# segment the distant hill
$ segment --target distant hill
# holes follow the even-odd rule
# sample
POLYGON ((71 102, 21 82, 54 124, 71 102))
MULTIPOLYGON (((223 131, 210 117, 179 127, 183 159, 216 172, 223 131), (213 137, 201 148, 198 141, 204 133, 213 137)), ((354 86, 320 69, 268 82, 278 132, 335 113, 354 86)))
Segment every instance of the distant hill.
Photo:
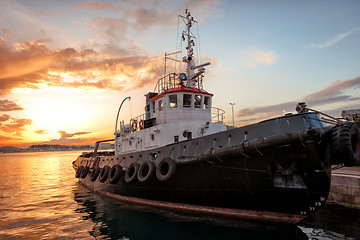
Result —
POLYGON ((9 146, 3 146, 5 147, 0 147, 0 153, 4 153, 5 151, 5 153, 18 152, 22 151, 22 149, 20 148, 9 146))

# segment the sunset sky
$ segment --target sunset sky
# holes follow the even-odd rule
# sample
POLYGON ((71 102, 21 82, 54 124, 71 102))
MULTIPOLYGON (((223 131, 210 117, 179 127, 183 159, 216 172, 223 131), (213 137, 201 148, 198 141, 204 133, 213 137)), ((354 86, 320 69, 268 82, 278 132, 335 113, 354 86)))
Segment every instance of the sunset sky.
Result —
POLYGON ((145 101, 144 94, 153 90, 158 78, 163 75, 163 55, 177 50, 178 15, 183 14, 186 6, 199 23, 201 62, 212 61, 211 65, 206 69, 204 88, 214 94, 213 105, 226 111, 226 123, 232 124, 230 101, 235 104, 235 124, 240 126, 294 111, 297 102, 304 101, 311 107, 339 118, 342 109, 360 108, 360 0, 277 1, 209 0, 187 1, 151 0, 97 1, 1 0, 0 7, 0 146, 10 146, 26 147, 33 144, 91 144, 100 139, 108 139, 113 137, 116 114, 120 103, 127 95, 132 97, 122 111, 122 116, 125 120, 143 113, 145 101))

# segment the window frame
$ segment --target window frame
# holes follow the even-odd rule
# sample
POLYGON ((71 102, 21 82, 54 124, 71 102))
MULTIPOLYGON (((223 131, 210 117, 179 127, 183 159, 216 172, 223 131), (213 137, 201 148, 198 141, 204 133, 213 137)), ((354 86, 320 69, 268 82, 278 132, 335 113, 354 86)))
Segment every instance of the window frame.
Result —
POLYGON ((181 105, 185 108, 191 108, 192 106, 192 102, 193 94, 189 94, 185 93, 183 95, 183 105, 181 105), (185 96, 188 96, 186 97, 188 101, 189 99, 190 101, 189 105, 185 105, 185 96))
POLYGON ((178 95, 176 94, 172 94, 168 96, 169 102, 169 106, 171 109, 178 108, 178 102, 177 98, 178 100, 178 95), (170 99, 173 97, 175 97, 175 99, 170 99), (172 102, 172 100, 175 100, 175 102, 172 102), (172 107, 172 104, 176 104, 174 105, 172 107))

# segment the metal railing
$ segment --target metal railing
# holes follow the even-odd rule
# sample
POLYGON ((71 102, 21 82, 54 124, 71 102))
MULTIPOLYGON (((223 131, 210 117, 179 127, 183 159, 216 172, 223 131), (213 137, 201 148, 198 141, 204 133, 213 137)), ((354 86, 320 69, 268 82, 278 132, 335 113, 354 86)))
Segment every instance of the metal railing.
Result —
MULTIPOLYGON (((133 132, 143 129, 144 125, 144 122, 146 118, 146 113, 144 113, 136 117, 130 119, 130 122, 132 129, 133 132)), ((225 112, 224 110, 216 107, 211 107, 211 121, 217 123, 223 123, 223 122, 225 118, 224 116, 225 112)), ((124 123, 120 122, 121 127, 125 126, 124 125, 124 123)))
MULTIPOLYGON (((169 74, 159 79, 154 89, 154 92, 161 94, 161 93, 173 88, 184 86, 185 86, 185 84, 186 80, 182 81, 179 78, 179 74, 173 73, 169 73, 169 74)), ((202 90, 203 88, 203 77, 204 76, 200 75, 195 78, 196 85, 195 87, 202 90)))
POLYGON ((155 87, 154 92, 155 92, 159 94, 173 88, 179 87, 181 86, 181 82, 179 80, 176 73, 171 73, 159 79, 155 87))
POLYGON ((222 109, 216 107, 212 107, 211 110, 211 121, 214 122, 219 123, 223 123, 225 111, 222 109))
POLYGON ((146 113, 144 113, 136 117, 130 119, 130 123, 134 132, 138 130, 140 130, 144 128, 144 122, 146 118, 146 113))

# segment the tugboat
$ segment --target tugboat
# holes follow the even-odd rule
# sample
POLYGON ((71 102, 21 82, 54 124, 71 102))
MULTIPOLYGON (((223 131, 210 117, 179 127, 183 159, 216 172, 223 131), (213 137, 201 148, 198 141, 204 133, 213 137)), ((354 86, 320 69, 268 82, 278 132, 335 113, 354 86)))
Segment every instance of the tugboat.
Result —
POLYGON ((346 158, 359 159, 359 148, 360 138, 358 126, 352 123, 343 122, 307 108, 303 102, 296 107, 297 113, 270 119, 255 124, 239 127, 229 127, 224 124, 224 111, 212 106, 212 95, 203 88, 205 67, 211 63, 195 64, 193 52, 196 40, 191 28, 196 22, 187 9, 184 16, 180 16, 184 21, 186 30, 181 33, 182 40, 186 42, 186 54, 181 61, 186 65, 184 72, 167 74, 158 81, 154 91, 146 94, 145 113, 132 119, 126 125, 119 117, 122 106, 130 97, 125 98, 121 103, 116 118, 114 139, 97 141, 93 153, 84 153, 72 163, 80 182, 95 191, 122 201, 178 211, 275 222, 296 223, 325 204, 329 193, 331 178, 331 163, 349 162, 346 158), (99 143, 114 141, 114 152, 98 152, 99 143))

